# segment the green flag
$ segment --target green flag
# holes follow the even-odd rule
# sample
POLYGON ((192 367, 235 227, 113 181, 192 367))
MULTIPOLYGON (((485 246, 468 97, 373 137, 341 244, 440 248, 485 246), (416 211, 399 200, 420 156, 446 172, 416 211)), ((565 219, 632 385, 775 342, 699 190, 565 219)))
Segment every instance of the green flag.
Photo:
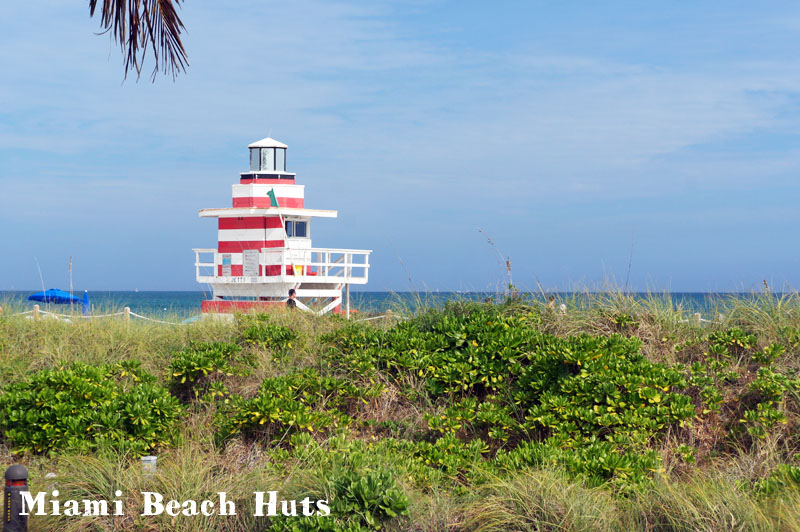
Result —
POLYGON ((271 189, 267 194, 267 195, 270 199, 270 206, 273 207, 279 207, 278 202, 274 192, 274 189, 271 189))

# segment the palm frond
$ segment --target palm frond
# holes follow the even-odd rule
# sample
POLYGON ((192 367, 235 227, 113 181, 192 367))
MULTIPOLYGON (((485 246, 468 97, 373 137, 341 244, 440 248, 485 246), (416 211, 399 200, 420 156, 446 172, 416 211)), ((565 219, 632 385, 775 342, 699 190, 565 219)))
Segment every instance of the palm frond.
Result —
MULTIPOLYGON (((153 81, 160 70, 174 78, 188 66, 188 57, 181 40, 181 33, 185 28, 177 13, 177 8, 183 0, 102 0, 100 11, 103 33, 111 32, 112 38, 118 42, 125 57, 124 64, 125 78, 131 70, 136 70, 137 80, 141 75, 142 67, 150 46, 155 64, 152 76, 153 81)), ((98 0, 89 0, 90 16, 94 16, 97 9, 98 0)))

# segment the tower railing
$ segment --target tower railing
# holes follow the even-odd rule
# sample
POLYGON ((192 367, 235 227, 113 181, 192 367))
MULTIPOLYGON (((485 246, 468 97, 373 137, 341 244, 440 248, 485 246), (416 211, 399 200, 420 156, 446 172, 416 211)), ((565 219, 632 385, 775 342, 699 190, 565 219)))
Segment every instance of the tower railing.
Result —
POLYGON ((251 254, 246 260, 252 261, 246 266, 242 264, 223 264, 223 254, 214 249, 194 249, 196 256, 195 264, 197 283, 276 283, 280 282, 366 284, 368 280, 370 250, 361 250, 330 248, 313 248, 305 249, 283 248, 263 248, 257 252, 257 259, 251 254))

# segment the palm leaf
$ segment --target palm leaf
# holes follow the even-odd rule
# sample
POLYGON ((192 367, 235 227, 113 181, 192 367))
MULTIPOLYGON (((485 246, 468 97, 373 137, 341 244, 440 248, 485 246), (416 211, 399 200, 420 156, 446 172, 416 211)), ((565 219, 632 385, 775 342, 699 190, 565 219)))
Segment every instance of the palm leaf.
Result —
MULTIPOLYGON (((181 31, 185 29, 176 11, 182 0, 103 0, 100 11, 103 33, 110 32, 113 39, 119 43, 125 57, 124 66, 126 79, 131 69, 137 72, 137 80, 141 75, 142 68, 149 47, 156 64, 152 74, 153 81, 159 71, 171 75, 174 80, 178 73, 185 72, 189 60, 181 40, 181 31)), ((94 16, 97 8, 98 0, 89 0, 90 16, 94 16)))

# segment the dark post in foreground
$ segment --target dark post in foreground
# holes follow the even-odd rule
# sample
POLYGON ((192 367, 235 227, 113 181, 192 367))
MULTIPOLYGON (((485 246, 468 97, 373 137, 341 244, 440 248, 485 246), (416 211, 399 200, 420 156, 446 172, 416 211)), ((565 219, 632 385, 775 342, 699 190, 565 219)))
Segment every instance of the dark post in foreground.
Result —
POLYGON ((21 492, 28 491, 28 473, 25 467, 21 465, 13 465, 6 470, 5 475, 5 505, 4 509, 5 513, 3 532, 27 532, 28 519, 28 515, 20 515, 22 511, 22 501, 21 492))

